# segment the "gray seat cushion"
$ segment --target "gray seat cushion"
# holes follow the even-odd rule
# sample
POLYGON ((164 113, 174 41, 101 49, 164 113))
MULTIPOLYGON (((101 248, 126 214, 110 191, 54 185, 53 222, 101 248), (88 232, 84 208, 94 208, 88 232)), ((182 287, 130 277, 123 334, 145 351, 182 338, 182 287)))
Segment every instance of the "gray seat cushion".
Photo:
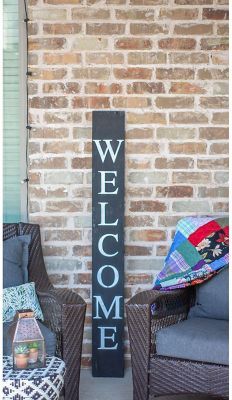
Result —
POLYGON ((29 250, 29 246, 31 239, 31 235, 23 235, 11 238, 3 242, 3 287, 6 288, 21 285, 28 282, 28 266, 29 250))
POLYGON ((179 358, 197 361, 228 365, 229 359, 229 351, 228 347, 229 335, 229 321, 204 318, 192 318, 162 329, 156 333, 156 347, 158 355, 166 356, 175 358, 179 358))
MULTIPOLYGON (((56 335, 49 329, 39 321, 37 320, 39 326, 42 334, 44 336, 45 342, 45 346, 47 355, 54 356, 56 351, 56 335)), ((12 349, 11 344, 12 346, 11 339, 9 333, 10 325, 11 327, 12 323, 13 322, 3 323, 3 354, 6 355, 11 355, 12 353, 12 349)))
POLYGON ((196 301, 195 306, 191 308, 187 318, 200 318, 198 317, 208 318, 228 320, 229 318, 229 268, 227 267, 221 270, 218 274, 208 281, 202 284, 197 286, 196 291, 196 301))

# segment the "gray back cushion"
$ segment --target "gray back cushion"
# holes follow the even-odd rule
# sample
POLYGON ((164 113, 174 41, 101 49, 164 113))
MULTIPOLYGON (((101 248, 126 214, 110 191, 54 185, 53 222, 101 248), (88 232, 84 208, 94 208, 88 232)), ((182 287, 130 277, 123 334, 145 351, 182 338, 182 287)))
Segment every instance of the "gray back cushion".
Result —
POLYGON ((31 235, 24 235, 20 236, 17 236, 4 241, 3 244, 3 288, 17 286, 28 282, 28 268, 29 250, 29 246, 31 239, 31 235))
POLYGON ((229 270, 228 266, 221 270, 218 274, 206 282, 202 284, 197 286, 196 291, 196 301, 195 306, 191 308, 189 313, 188 318, 193 318, 197 317, 204 318, 210 318, 222 320, 229 320, 229 270))

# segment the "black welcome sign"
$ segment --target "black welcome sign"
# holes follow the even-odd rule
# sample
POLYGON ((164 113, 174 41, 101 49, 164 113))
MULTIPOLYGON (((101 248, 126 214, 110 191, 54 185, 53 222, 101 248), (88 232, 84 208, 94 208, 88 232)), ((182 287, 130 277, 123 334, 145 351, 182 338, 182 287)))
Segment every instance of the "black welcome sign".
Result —
POLYGON ((92 374, 96 377, 124 377, 124 369, 123 340, 124 318, 124 182, 125 142, 125 113, 117 111, 95 111, 93 115, 93 133, 92 194, 93 207, 92 224, 92 260, 93 264, 92 287, 92 374))

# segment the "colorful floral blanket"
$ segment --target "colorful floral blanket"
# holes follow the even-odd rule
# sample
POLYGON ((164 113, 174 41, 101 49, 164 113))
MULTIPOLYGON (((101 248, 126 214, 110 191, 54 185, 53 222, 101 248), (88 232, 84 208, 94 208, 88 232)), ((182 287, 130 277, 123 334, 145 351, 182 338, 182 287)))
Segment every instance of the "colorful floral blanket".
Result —
POLYGON ((199 217, 188 217, 181 219, 178 223, 174 239, 169 252, 165 260, 164 268, 158 275, 155 281, 153 288, 159 290, 170 290, 198 284, 210 278, 229 263, 229 221, 228 217, 211 217, 213 216, 199 217))

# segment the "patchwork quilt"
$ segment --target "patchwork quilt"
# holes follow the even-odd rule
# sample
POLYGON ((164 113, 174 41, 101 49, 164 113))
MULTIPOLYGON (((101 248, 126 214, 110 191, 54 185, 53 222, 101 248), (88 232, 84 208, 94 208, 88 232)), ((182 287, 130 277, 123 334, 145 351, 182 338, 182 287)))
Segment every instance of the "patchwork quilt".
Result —
POLYGON ((209 279, 229 263, 229 217, 217 217, 207 216, 203 217, 193 216, 183 218, 178 222, 174 239, 168 254, 165 260, 164 268, 158 275, 155 281, 153 288, 157 290, 170 290, 189 286, 199 284, 209 279))

